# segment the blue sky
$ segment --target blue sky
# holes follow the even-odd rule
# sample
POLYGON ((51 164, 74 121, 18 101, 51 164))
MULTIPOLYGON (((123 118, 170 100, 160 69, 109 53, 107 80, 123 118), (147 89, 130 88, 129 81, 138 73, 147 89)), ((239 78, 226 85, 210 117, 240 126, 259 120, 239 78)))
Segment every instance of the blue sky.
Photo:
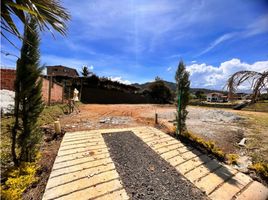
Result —
MULTIPOLYGON (((191 0, 117 0, 113 1, 105 0, 76 1, 70 0, 65 0, 61 3, 68 9, 72 17, 68 25, 69 29, 66 38, 56 33, 54 39, 50 33, 42 33, 41 54, 42 64, 51 65, 65 65, 80 70, 83 65, 87 65, 95 73, 100 76, 104 76, 126 83, 144 82, 151 81, 157 76, 169 81, 174 81, 174 76, 179 60, 183 59, 190 73, 191 87, 200 87, 221 89, 230 75, 234 72, 242 69, 261 71, 268 69, 268 0, 191 0)), ((14 67, 16 58, 12 56, 5 56, 1 53, 1 66, 14 67)), ((3 40, 1 49, 19 56, 19 51, 3 40)), ((16 41, 17 46, 20 47, 20 43, 16 41)))

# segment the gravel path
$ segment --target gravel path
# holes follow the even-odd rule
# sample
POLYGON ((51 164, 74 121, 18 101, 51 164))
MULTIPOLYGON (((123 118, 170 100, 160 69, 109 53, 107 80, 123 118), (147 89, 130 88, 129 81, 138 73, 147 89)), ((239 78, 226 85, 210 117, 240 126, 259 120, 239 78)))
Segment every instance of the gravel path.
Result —
POLYGON ((205 195, 191 183, 175 170, 175 168, 165 161, 132 132, 118 132, 120 133, 107 134, 103 134, 104 139, 111 155, 112 159, 121 178, 128 194, 133 200, 142 199, 173 200, 207 199, 205 195))

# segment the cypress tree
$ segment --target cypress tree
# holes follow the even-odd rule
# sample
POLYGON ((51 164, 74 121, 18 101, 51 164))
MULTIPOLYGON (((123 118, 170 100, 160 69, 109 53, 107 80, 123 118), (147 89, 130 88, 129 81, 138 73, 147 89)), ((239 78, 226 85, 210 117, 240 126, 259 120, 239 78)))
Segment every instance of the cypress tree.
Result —
POLYGON ((185 66, 183 62, 184 61, 180 61, 177 69, 175 77, 176 85, 176 92, 177 100, 176 98, 177 105, 176 103, 177 111, 176 119, 177 125, 177 134, 181 134, 187 131, 186 124, 186 118, 188 113, 186 109, 187 106, 189 102, 189 91, 190 87, 189 74, 186 70, 185 66))
POLYGON ((24 29, 24 38, 21 50, 21 56, 17 62, 17 75, 16 80, 17 98, 15 104, 18 104, 17 114, 15 110, 15 117, 19 119, 21 122, 20 126, 21 132, 18 139, 18 146, 20 149, 20 153, 19 162, 30 162, 34 160, 36 153, 36 149, 39 142, 41 138, 41 132, 38 126, 37 121, 39 116, 43 109, 43 104, 41 91, 42 87, 42 81, 40 78, 41 73, 40 62, 39 63, 40 58, 39 45, 40 41, 39 37, 39 33, 37 29, 37 22, 33 19, 28 19, 24 29))

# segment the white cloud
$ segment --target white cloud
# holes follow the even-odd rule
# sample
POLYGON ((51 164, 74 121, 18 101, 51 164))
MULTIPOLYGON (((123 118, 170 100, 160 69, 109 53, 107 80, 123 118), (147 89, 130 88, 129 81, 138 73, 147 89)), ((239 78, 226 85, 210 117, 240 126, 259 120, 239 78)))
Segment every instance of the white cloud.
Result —
POLYGON ((267 14, 265 15, 264 15, 260 17, 253 23, 248 26, 246 31, 244 32, 244 36, 247 37, 268 32, 268 14, 267 14))
POLYGON ((172 70, 172 67, 168 67, 167 70, 168 72, 172 70))
POLYGON ((208 47, 199 54, 200 55, 202 55, 208 52, 223 42, 230 39, 234 37, 237 33, 229 33, 225 34, 219 37, 210 44, 209 47, 208 47))
MULTIPOLYGON (((187 71, 191 72, 190 73, 191 87, 197 87, 202 88, 200 87, 215 89, 223 89, 229 77, 234 73, 241 70, 249 70, 261 72, 266 71, 268 70, 268 60, 266 61, 260 61, 250 64, 245 62, 241 62, 239 59, 235 58, 231 59, 231 60, 223 62, 218 66, 207 65, 206 63, 198 64, 194 64, 187 66, 187 71)), ((246 87, 242 88, 243 86, 239 89, 246 89, 244 88, 246 87)))
POLYGON ((92 65, 88 68, 92 71, 94 70, 94 66, 92 65))
POLYGON ((191 63, 196 63, 197 61, 196 60, 192 60, 191 63))
POLYGON ((247 38, 248 37, 268 32, 268 15, 263 15, 255 20, 254 22, 250 24, 245 28, 242 31, 236 32, 227 33, 219 37, 215 40, 205 49, 199 54, 199 56, 204 54, 210 51, 223 42, 234 38, 235 39, 241 37, 247 38))
POLYGON ((80 68, 85 65, 86 65, 88 61, 87 60, 72 58, 61 57, 59 56, 47 54, 43 54, 41 57, 41 62, 48 66, 51 65, 64 65, 64 66, 80 68))
POLYGON ((186 0, 178 1, 159 0, 151 1, 138 1, 138 2, 131 0, 128 1, 124 0, 108 1, 104 0, 92 1, 86 1, 82 4, 78 1, 66 0, 66 7, 69 8, 72 15, 71 25, 75 27, 70 31, 72 36, 78 41, 83 41, 86 36, 88 41, 104 39, 115 40, 126 43, 122 49, 127 52, 131 52, 138 53, 142 51, 147 51, 152 52, 158 49, 165 41, 167 37, 171 40, 170 32, 176 33, 175 36, 188 36, 183 32, 188 28, 210 19, 209 17, 210 13, 205 11, 209 9, 197 0, 190 3, 186 0))
POLYGON ((123 78, 119 76, 120 77, 111 77, 113 76, 107 78, 111 79, 109 80, 115 81, 128 85, 129 85, 132 83, 128 80, 121 79, 123 78))

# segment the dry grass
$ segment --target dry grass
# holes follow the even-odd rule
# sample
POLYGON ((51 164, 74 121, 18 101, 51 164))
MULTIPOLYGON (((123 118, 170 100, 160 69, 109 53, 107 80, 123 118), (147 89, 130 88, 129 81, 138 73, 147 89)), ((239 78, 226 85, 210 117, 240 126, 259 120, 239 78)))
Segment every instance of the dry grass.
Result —
POLYGON ((248 111, 263 112, 268 112, 268 101, 262 101, 264 102, 260 102, 250 105, 243 109, 244 110, 248 111))
POLYGON ((246 133, 245 137, 249 138, 248 139, 247 147, 253 159, 254 164, 255 163, 260 162, 268 162, 268 113, 262 112, 241 111, 237 111, 238 114, 246 117, 246 121, 241 125, 249 129, 250 130, 246 133))

